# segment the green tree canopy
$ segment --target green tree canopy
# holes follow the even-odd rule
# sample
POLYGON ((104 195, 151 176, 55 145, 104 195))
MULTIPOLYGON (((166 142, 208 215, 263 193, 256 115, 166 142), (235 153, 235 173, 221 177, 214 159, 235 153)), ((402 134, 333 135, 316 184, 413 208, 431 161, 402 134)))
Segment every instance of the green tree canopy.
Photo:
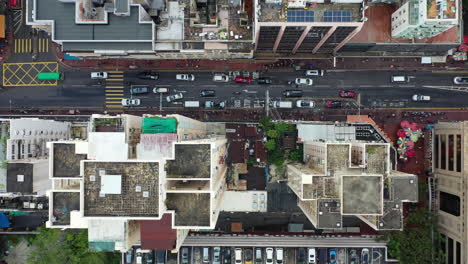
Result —
POLYGON ((276 141, 274 139, 270 139, 265 143, 265 147, 268 151, 272 151, 276 149, 276 141))
POLYGON ((278 136, 278 132, 275 130, 268 130, 267 132, 267 136, 270 138, 277 138, 278 136))

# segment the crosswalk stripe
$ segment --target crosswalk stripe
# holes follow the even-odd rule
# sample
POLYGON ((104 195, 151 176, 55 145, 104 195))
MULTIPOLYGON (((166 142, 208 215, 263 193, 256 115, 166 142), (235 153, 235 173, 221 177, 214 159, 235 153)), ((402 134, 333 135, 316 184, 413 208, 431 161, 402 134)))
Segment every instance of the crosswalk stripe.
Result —
POLYGON ((121 93, 106 93, 106 96, 109 96, 107 97, 112 96, 122 96, 125 94, 121 93))
POLYGON ((106 105, 110 105, 108 104, 112 105, 116 105, 114 104, 120 105, 121 103, 122 102, 112 101, 106 101, 106 105))
POLYGON ((123 71, 107 71, 110 73, 123 73, 123 71))
POLYGON ((124 86, 106 86, 106 88, 124 88, 124 86))
POLYGON ((124 77, 124 75, 122 74, 116 75, 110 74, 109 77, 111 78, 120 77, 124 77))
POLYGON ((112 79, 110 78, 106 80, 111 81, 122 81, 125 79, 121 78, 117 79, 112 79))

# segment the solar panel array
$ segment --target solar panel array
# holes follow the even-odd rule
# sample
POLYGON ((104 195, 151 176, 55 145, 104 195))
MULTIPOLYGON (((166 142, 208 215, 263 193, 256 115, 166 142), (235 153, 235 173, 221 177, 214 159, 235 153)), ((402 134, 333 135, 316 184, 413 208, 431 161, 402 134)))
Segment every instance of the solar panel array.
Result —
POLYGON ((314 22, 314 13, 313 11, 305 10, 288 10, 287 15, 287 21, 290 22, 314 22))
POLYGON ((351 22, 352 11, 324 11, 323 21, 326 22, 351 22))

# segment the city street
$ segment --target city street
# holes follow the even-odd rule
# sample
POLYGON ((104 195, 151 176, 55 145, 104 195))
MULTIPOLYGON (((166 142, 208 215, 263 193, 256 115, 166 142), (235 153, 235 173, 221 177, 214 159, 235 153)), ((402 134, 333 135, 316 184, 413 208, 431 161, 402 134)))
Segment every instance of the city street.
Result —
POLYGON ((461 88, 468 88, 468 85, 453 85, 453 77, 462 75, 465 73, 453 73, 422 71, 401 72, 393 71, 359 71, 329 70, 322 76, 311 76, 314 82, 312 86, 299 86, 286 84, 298 77, 304 77, 304 71, 288 72, 272 72, 260 73, 260 77, 269 77, 273 80, 272 84, 257 84, 256 79, 250 84, 239 84, 231 80, 227 82, 213 82, 213 73, 205 72, 195 72, 195 81, 179 81, 175 79, 176 72, 160 72, 158 80, 144 80, 137 78, 138 72, 123 72, 109 73, 109 80, 92 80, 89 72, 63 72, 63 79, 55 86, 14 86, 4 87, 1 91, 0 104, 2 110, 27 108, 44 109, 66 108, 75 109, 91 109, 102 110, 111 107, 123 109, 120 103, 122 98, 131 98, 129 89, 130 85, 148 85, 150 93, 132 97, 141 99, 141 104, 137 109, 159 109, 161 102, 163 108, 183 107, 183 101, 200 101, 200 108, 204 106, 205 101, 210 100, 218 103, 226 100, 226 108, 241 107, 251 108, 262 106, 259 102, 265 99, 267 90, 271 100, 296 100, 300 98, 282 98, 282 91, 289 89, 298 89, 303 91, 303 100, 310 99, 316 101, 316 109, 325 109, 325 100, 340 100, 347 101, 343 107, 357 109, 357 99, 339 99, 339 90, 351 90, 359 93, 362 108, 461 108, 468 107, 468 92, 453 90, 461 88), (410 80, 406 83, 390 83, 391 75, 406 75, 410 80), (415 94, 427 95, 431 97, 431 102, 412 102, 411 97, 415 94), (176 93, 182 93, 184 98, 169 104, 165 97, 176 93), (200 98, 200 90, 215 90, 217 94, 213 97, 200 98), (169 88, 169 93, 161 95, 152 93, 153 87, 160 88, 169 88), (111 80, 112 73, 117 79, 111 80))

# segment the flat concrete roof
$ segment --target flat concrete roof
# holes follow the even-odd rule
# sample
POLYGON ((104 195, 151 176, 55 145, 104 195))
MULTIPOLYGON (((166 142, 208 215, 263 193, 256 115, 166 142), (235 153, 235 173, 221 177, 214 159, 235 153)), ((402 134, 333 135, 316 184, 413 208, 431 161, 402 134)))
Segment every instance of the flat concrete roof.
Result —
POLYGON ((52 225, 70 225, 70 212, 76 210, 80 210, 80 192, 53 192, 52 215, 54 219, 52 219, 52 225))
POLYGON ((76 154, 76 147, 74 143, 69 144, 65 143, 53 143, 53 173, 52 177, 64 178, 71 177, 80 177, 80 161, 87 159, 87 154, 76 154))
POLYGON ((166 166, 167 178, 211 178, 211 144, 175 144, 175 160, 167 160, 166 166))
POLYGON ((166 205, 168 210, 175 210, 175 226, 201 226, 206 227, 210 226, 210 219, 211 215, 210 210, 210 193, 167 193, 166 200, 166 205))
POLYGON ((382 191, 383 177, 381 176, 342 176, 342 192, 343 214, 351 214, 355 215, 364 214, 382 214, 383 208, 382 209, 383 195, 382 191))
POLYGON ((129 217, 157 217, 159 214, 159 162, 90 162, 84 162, 84 216, 106 216, 129 217), (121 175, 121 194, 103 194, 101 191, 101 181, 102 175, 121 175))
POLYGON ((341 205, 339 200, 318 200, 318 219, 317 228, 322 228, 331 229, 335 228, 337 229, 342 228, 343 224, 342 225, 341 205))
POLYGON ((411 201, 418 202, 418 176, 408 177, 403 176, 401 177, 391 177, 392 186, 391 188, 393 196, 393 200, 396 202, 407 201, 411 201))

